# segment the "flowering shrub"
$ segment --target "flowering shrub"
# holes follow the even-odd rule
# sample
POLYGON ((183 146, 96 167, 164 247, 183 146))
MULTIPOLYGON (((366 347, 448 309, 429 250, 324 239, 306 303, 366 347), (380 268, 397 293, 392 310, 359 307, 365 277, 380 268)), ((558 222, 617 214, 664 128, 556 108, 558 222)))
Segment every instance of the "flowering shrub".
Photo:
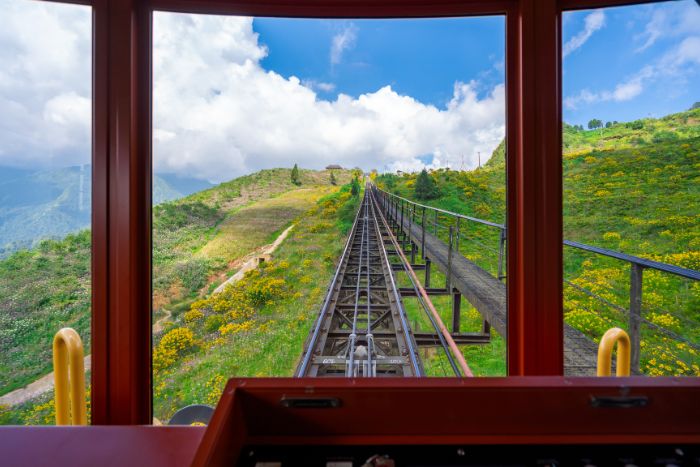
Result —
POLYGON ((192 309, 190 310, 184 314, 184 318, 185 322, 189 324, 200 320, 204 317, 204 313, 198 309, 192 309))
POLYGON ((283 297, 285 290, 286 283, 284 279, 276 278, 264 277, 257 280, 252 281, 246 289, 246 295, 251 305, 257 307, 263 305, 269 301, 283 297))
POLYGON ((674 317, 669 314, 663 313, 659 313, 651 312, 648 318, 651 322, 657 325, 665 328, 674 329, 678 329, 680 324, 679 319, 674 317))
POLYGON ((153 352, 153 366, 155 370, 162 370, 174 364, 178 356, 185 351, 191 348, 194 344, 194 337, 192 332, 189 328, 181 327, 172 330, 165 334, 153 352))
POLYGON ((676 343, 675 349, 669 345, 669 339, 662 337, 662 344, 652 344, 642 341, 641 345, 644 357, 642 365, 642 370, 647 374, 651 376, 669 376, 673 375, 692 376, 700 376, 700 368, 697 363, 697 352, 684 343, 676 343))
POLYGON ((223 375, 217 374, 207 381, 205 387, 207 388, 208 392, 205 399, 205 403, 211 405, 216 405, 222 393, 225 386, 227 380, 223 375))
POLYGON ((204 326, 206 332, 213 332, 217 330, 225 321, 224 317, 217 315, 211 315, 206 318, 204 326))
POLYGON ((607 232, 603 235, 603 239, 607 241, 619 241, 621 238, 620 234, 616 232, 607 232))
POLYGON ((320 222, 316 223, 307 230, 311 233, 317 233, 322 232, 328 230, 333 226, 331 223, 327 222, 320 222))
POLYGON ((568 324, 577 329, 592 337, 597 343, 602 336, 613 324, 607 319, 596 313, 583 309, 575 308, 565 313, 565 319, 568 324))
POLYGON ((229 323, 224 325, 219 328, 219 331, 223 337, 224 336, 230 334, 236 334, 242 332, 250 331, 253 327, 254 321, 249 320, 241 323, 229 323))
POLYGON ((24 418, 24 425, 51 425, 55 424, 55 402, 54 398, 50 398, 47 402, 35 405, 30 409, 28 413, 24 418))

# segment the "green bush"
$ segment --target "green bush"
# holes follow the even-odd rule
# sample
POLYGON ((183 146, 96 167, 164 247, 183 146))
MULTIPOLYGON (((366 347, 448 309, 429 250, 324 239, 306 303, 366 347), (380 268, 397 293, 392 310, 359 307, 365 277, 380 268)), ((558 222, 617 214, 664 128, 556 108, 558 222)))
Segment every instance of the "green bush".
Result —
POLYGON ((217 331, 225 322, 225 318, 220 315, 209 315, 205 321, 204 328, 207 333, 211 333, 217 331))

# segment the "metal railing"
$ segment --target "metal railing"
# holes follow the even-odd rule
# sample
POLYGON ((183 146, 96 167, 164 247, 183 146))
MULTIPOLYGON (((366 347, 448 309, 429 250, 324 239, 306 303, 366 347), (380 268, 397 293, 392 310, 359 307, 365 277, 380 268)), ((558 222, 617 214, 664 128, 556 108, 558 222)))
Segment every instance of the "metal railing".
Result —
MULTIPOLYGON (((476 242, 479 247, 488 250, 497 255, 497 271, 495 275, 501 280, 506 278, 505 270, 507 231, 506 225, 488 221, 415 202, 375 187, 386 203, 386 209, 391 209, 399 222, 403 223, 405 217, 421 227, 423 232, 430 231, 436 236, 442 235, 448 244, 450 261, 453 251, 460 252, 460 244, 464 241, 476 242), (495 249, 473 238, 469 238, 463 235, 464 227, 470 223, 498 230, 498 245, 495 249), (444 219, 444 224, 439 222, 444 219)), ((564 279, 566 284, 610 307, 624 314, 628 322, 630 338, 632 342, 631 355, 632 372, 639 373, 641 345, 641 325, 643 324, 675 340, 682 341, 695 350, 700 350, 699 345, 672 331, 650 321, 642 317, 643 301, 643 270, 650 269, 696 281, 700 281, 700 271, 664 263, 574 241, 564 240, 563 244, 567 247, 622 261, 630 265, 629 286, 629 306, 625 308, 615 304, 593 292, 564 279)), ((450 284, 449 270, 446 281, 450 284)))

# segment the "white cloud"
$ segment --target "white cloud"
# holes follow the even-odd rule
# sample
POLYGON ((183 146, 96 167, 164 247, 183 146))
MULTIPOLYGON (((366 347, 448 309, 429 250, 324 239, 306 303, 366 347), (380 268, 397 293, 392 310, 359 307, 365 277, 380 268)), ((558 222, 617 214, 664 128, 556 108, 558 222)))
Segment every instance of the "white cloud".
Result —
POLYGON ((605 25, 605 13, 601 10, 596 10, 586 16, 584 20, 584 29, 567 41, 563 47, 563 56, 565 57, 585 44, 594 33, 605 25))
POLYGON ((688 37, 682 40, 680 44, 662 57, 660 64, 661 69, 672 74, 678 73, 679 68, 689 65, 700 65, 700 35, 688 37))
MULTIPOLYGON (((367 168, 412 170, 424 167, 419 158, 433 154, 433 167, 464 157, 466 167, 475 167, 477 154, 489 155, 505 134, 505 89, 500 84, 482 96, 476 82, 455 83, 451 100, 440 108, 397 93, 390 85, 356 97, 341 94, 333 100, 322 100, 316 92, 331 89, 332 83, 303 83, 296 76, 285 77, 263 68, 260 61, 268 54, 253 30, 251 18, 182 15, 157 12, 154 22, 154 165, 157 170, 221 181, 264 168, 290 166, 295 162, 303 167, 320 168, 331 163, 367 168)), ((0 0, 4 8, 0 31, 0 58, 5 65, 0 72, 0 164, 21 165, 71 164, 90 161, 90 10, 56 9, 54 4, 20 3, 14 0, 0 0)))
POLYGON ((159 13, 155 17, 154 124, 159 134, 169 135, 154 142, 154 160, 160 170, 187 173, 219 182, 261 168, 289 166, 296 162, 301 166, 319 168, 331 163, 368 168, 421 168, 418 158, 426 154, 465 155, 465 164, 475 167, 477 150, 489 155, 504 135, 504 87, 498 85, 486 98, 478 99, 475 83, 456 83, 451 100, 445 109, 424 104, 409 96, 399 95, 389 85, 355 98, 341 94, 333 101, 321 100, 313 89, 294 76, 287 78, 261 68, 258 38, 252 31, 252 19, 227 17, 206 17, 195 23, 183 15, 159 13), (218 33, 225 23, 240 34, 234 42, 218 44, 209 37, 218 33), (226 58, 229 47, 244 51, 233 53, 236 59, 226 58))
POLYGON ((580 103, 584 103, 589 104, 599 102, 611 101, 620 102, 631 100, 641 94, 644 88, 644 83, 658 74, 653 66, 646 66, 632 77, 623 82, 617 84, 612 91, 608 90, 594 93, 586 89, 581 90, 578 95, 573 96, 569 96, 564 99, 564 106, 569 109, 577 109, 580 103))
POLYGON ((357 28, 352 24, 347 26, 339 33, 334 36, 331 44, 330 61, 333 66, 340 63, 342 59, 343 52, 348 49, 352 48, 355 44, 357 37, 357 28))
POLYGON ((655 43, 658 38, 662 36, 667 16, 666 10, 653 10, 651 21, 649 21, 645 27, 645 32, 636 37, 645 38, 645 42, 635 51, 640 52, 648 48, 655 43))
POLYGON ((303 80, 302 85, 316 91, 319 91, 325 93, 329 93, 334 91, 336 87, 334 83, 325 82, 313 80, 303 80))
POLYGON ((645 42, 635 50, 640 53, 653 45, 660 39, 666 37, 678 37, 690 34, 696 34, 700 29, 700 9, 694 0, 686 0, 684 1, 670 3, 650 9, 651 13, 651 17, 649 21, 645 26, 644 32, 635 36, 635 40, 642 40, 645 42))
POLYGON ((82 6, 11 0, 0 0, 0 64, 0 164, 21 166, 42 165, 72 165, 90 162, 91 66, 91 32, 90 9, 82 6))
POLYGON ((690 36, 682 40, 653 63, 645 66, 631 77, 619 84, 611 91, 592 92, 587 89, 583 89, 577 95, 567 96, 564 100, 564 105, 567 109, 574 110, 579 108, 580 104, 588 104, 611 101, 618 102, 628 101, 642 94, 646 85, 655 80, 664 79, 664 84, 669 87, 669 93, 675 85, 683 86, 688 75, 696 71, 700 65, 700 36, 690 36))

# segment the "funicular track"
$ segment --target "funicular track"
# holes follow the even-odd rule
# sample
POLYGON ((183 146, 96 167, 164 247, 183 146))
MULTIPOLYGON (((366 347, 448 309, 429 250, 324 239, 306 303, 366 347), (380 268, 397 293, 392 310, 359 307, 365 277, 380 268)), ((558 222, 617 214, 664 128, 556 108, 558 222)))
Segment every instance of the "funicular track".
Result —
MULTIPOLYGON (((399 246, 381 212, 371 190, 367 188, 340 261, 316 322, 311 332, 296 372, 297 377, 408 377, 425 376, 418 350, 418 343, 428 341, 443 348, 456 375, 471 375, 461 354, 455 355, 457 349, 453 342, 447 342, 441 331, 447 332, 442 323, 431 318, 436 334, 416 337, 410 327, 393 271, 399 266, 410 269, 405 257, 396 251, 399 246), (390 262, 390 255, 400 256, 402 265, 390 262), (462 373, 454 358, 461 361, 462 373)), ((421 295, 420 283, 414 284, 416 297, 421 295)), ((421 297, 421 301, 427 313, 428 309, 421 297)))

